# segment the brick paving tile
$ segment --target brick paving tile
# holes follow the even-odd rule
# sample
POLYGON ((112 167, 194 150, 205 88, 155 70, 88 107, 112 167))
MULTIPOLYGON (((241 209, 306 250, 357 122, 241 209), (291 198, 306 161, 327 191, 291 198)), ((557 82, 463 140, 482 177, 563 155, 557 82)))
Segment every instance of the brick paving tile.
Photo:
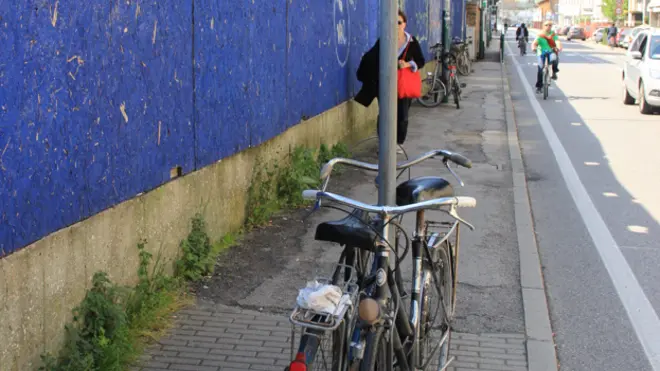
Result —
MULTIPOLYGON (((212 311, 195 309, 182 311, 177 325, 168 336, 149 349, 144 357, 141 370, 146 371, 159 369, 180 370, 241 370, 282 371, 289 360, 291 328, 286 317, 231 309, 212 311)), ((524 334, 509 334, 493 333, 479 334, 453 333, 450 353, 455 359, 448 371, 466 371, 470 370, 489 371, 527 371, 524 334)))

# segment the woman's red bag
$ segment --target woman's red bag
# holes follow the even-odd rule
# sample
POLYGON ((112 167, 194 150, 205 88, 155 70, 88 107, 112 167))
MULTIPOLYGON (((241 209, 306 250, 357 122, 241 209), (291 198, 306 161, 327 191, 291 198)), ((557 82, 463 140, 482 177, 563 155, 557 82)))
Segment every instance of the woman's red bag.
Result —
MULTIPOLYGON (((413 72, 411 68, 399 68, 398 71, 398 80, 397 84, 398 92, 398 99, 407 98, 420 98, 422 90, 421 74, 417 71, 413 72)), ((410 45, 410 41, 403 55, 402 59, 405 61, 405 56, 410 45)))

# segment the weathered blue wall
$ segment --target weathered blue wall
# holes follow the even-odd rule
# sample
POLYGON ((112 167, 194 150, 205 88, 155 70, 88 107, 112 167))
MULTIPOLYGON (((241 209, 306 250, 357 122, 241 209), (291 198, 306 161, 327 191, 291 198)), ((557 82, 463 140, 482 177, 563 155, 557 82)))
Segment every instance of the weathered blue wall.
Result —
MULTIPOLYGON (((375 43, 378 33, 378 0, 337 0, 318 2, 298 0, 257 0, 242 2, 208 0, 122 1, 26 0, 0 0, 0 227, 0 257, 43 237, 170 180, 170 169, 180 166, 185 174, 274 137, 305 118, 313 116, 351 98, 360 87, 354 76, 362 54, 375 43)), ((440 40, 440 0, 407 0, 404 7, 409 17, 409 31, 419 38, 426 52, 429 41, 440 40)))

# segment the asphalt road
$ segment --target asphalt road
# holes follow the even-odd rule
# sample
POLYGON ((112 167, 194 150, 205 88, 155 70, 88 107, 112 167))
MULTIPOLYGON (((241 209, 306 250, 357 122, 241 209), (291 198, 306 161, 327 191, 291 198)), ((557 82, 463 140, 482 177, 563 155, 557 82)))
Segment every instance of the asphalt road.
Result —
POLYGON ((660 310, 660 196, 660 153, 657 146, 660 136, 660 115, 642 115, 636 106, 625 106, 622 102, 621 67, 625 57, 624 50, 612 50, 589 41, 564 41, 564 51, 560 56, 559 79, 552 87, 547 100, 534 93, 533 86, 536 79, 536 57, 528 50, 528 56, 520 56, 515 43, 515 29, 507 34, 507 68, 526 170, 534 221, 561 370, 583 371, 660 370, 660 322, 656 313, 660 310))

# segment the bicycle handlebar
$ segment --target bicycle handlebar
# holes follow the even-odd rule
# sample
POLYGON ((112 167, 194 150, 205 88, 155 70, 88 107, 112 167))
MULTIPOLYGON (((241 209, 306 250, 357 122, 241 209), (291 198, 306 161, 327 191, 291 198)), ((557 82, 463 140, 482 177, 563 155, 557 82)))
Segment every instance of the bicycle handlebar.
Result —
MULTIPOLYGON (((315 190, 306 190, 302 192, 303 198, 309 200, 319 200, 323 198, 330 200, 343 205, 362 210, 367 212, 383 214, 390 216, 394 216, 411 212, 429 209, 438 209, 444 206, 467 207, 476 207, 476 199, 462 196, 439 198, 420 202, 403 206, 379 206, 366 204, 337 194, 315 190)), ((447 211, 452 216, 451 212, 447 211)))
MULTIPOLYGON (((468 168, 472 167, 471 161, 467 158, 457 153, 445 150, 432 150, 410 161, 399 163, 395 166, 397 171, 404 170, 425 160, 437 156, 443 156, 443 161, 450 160, 458 165, 468 168)), ((324 181, 330 176, 334 166, 340 163, 368 170, 375 171, 379 170, 378 165, 345 158, 334 158, 330 160, 322 167, 320 175, 321 180, 324 181)))

